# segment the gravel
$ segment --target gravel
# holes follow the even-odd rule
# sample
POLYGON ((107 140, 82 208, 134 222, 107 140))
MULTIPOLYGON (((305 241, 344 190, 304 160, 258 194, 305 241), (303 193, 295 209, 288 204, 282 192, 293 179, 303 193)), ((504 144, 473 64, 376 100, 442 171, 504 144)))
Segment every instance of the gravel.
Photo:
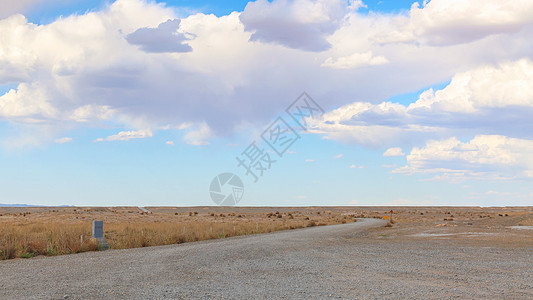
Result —
POLYGON ((257 235, 158 247, 86 253, 53 257, 0 261, 0 299, 188 299, 192 298, 269 299, 377 299, 417 298, 432 299, 465 298, 494 298, 533 299, 533 247, 488 247, 436 239, 376 238, 385 229, 383 220, 363 219, 356 223, 310 228, 257 235))

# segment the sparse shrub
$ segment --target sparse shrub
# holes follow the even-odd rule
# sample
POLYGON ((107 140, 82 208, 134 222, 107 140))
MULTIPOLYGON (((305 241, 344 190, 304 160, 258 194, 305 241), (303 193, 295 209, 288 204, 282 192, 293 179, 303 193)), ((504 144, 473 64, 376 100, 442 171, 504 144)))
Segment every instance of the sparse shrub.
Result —
POLYGON ((310 221, 309 223, 308 221, 307 227, 313 227, 318 225, 313 221, 310 221))
POLYGON ((19 255, 21 256, 19 257, 24 258, 30 258, 34 257, 34 254, 26 252, 23 253, 19 255))

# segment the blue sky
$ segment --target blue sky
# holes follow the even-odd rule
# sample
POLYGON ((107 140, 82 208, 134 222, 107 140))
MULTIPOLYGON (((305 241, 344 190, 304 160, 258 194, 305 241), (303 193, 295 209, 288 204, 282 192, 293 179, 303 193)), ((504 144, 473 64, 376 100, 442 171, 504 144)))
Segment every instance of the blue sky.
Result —
POLYGON ((530 2, 462 1, 435 0, 413 6, 414 1, 275 0, 271 1, 166 1, 120 0, 116 1, 35 0, 5 5, 0 11, 0 99, 0 203, 51 205, 154 205, 177 206, 213 205, 209 192, 210 181, 219 173, 235 172, 246 186, 242 206, 313 205, 473 205, 490 206, 531 205, 533 201, 533 125, 533 70, 532 53, 533 12, 530 2), (237 165, 237 158, 279 116, 288 118, 285 109, 305 90, 326 112, 308 120, 309 127, 282 157, 267 151, 276 160, 257 182, 237 165))

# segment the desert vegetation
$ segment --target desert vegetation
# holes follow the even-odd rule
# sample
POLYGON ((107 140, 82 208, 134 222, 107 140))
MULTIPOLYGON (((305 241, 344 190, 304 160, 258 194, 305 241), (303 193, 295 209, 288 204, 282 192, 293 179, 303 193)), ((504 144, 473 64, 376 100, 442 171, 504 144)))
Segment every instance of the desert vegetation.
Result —
POLYGON ((145 211, 135 207, 108 207, 16 208, 0 207, 0 260, 15 258, 28 258, 41 255, 49 256, 98 250, 98 245, 91 237, 92 220, 104 220, 104 235, 111 249, 122 249, 174 244, 244 235, 263 233, 309 227, 353 222, 357 218, 384 218, 388 220, 386 232, 380 232, 378 236, 384 238, 396 235, 411 236, 421 232, 426 235, 446 233, 447 238, 464 236, 465 232, 469 234, 469 240, 476 239, 496 240, 501 237, 495 231, 520 240, 533 231, 529 230, 516 231, 512 226, 533 226, 533 207, 484 208, 476 207, 294 207, 180 207, 147 207, 145 211))
POLYGON ((98 243, 91 238, 92 220, 104 220, 104 236, 112 249, 121 249, 176 244, 196 241, 270 232, 316 226, 355 222, 354 216, 345 214, 322 211, 322 214, 311 211, 285 211, 261 212, 265 209, 235 212, 222 210, 214 211, 184 211, 177 208, 151 208, 151 214, 135 208, 36 208, 28 209, 2 208, 0 215, 0 259, 29 258, 40 255, 52 256, 98 250, 98 243))

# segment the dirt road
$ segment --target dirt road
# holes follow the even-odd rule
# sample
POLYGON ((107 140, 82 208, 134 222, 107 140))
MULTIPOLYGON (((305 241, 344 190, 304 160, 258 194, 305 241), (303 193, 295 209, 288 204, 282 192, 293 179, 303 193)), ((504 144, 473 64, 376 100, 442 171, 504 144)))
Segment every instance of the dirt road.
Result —
POLYGON ((86 253, 54 257, 0 261, 0 299, 22 298, 27 299, 187 299, 191 298, 272 299, 312 299, 335 298, 356 299, 379 298, 502 298, 533 299, 533 248, 484 247, 430 239, 422 242, 418 239, 377 239, 381 232, 386 232, 383 220, 363 219, 356 223, 310 228, 257 235, 168 246, 86 253))

